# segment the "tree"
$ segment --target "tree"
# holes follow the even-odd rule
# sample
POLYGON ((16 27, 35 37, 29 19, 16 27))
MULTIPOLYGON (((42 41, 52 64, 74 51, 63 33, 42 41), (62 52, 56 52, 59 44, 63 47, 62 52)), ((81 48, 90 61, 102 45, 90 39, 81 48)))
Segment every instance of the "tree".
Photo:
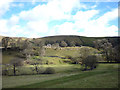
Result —
POLYGON ((23 65, 22 60, 23 62, 23 59, 16 57, 12 59, 10 63, 11 63, 12 66, 13 64, 13 69, 14 77, 16 74, 16 67, 18 66, 22 66, 23 65))
POLYGON ((75 42, 73 41, 71 42, 70 43, 71 48, 73 46, 74 47, 75 46, 75 42))
POLYGON ((34 62, 34 64, 33 64, 35 68, 34 70, 38 73, 37 74, 39 73, 38 68, 38 64, 40 63, 34 62))
POLYGON ((2 46, 6 48, 5 49, 6 51, 9 44, 9 42, 11 38, 9 37, 4 37, 2 40, 2 46))
POLYGON ((114 47, 113 50, 112 55, 112 59, 117 62, 120 62, 120 45, 118 45, 114 47))
POLYGON ((100 40, 94 41, 95 46, 98 50, 102 50, 102 53, 105 55, 107 62, 111 61, 112 50, 113 48, 111 43, 107 41, 109 40, 105 39, 102 39, 100 40))
POLYGON ((35 47, 34 47, 39 56, 44 56, 45 54, 45 48, 43 47, 44 45, 44 41, 43 41, 40 39, 34 39, 33 42, 35 47))
POLYGON ((82 62, 82 58, 78 57, 73 57, 75 58, 72 57, 71 59, 73 64, 80 64, 78 63, 82 62))
POLYGON ((94 54, 94 50, 95 51, 93 48, 87 47, 82 47, 80 48, 79 57, 83 60, 88 56, 94 54))
POLYGON ((56 43, 52 45, 52 48, 57 49, 59 48, 59 43, 56 43))
POLYGON ((22 49, 22 47, 24 40, 23 42, 22 38, 18 38, 17 43, 17 47, 20 49, 22 49))
POLYGON ((41 57, 45 55, 45 48, 43 46, 39 51, 41 57))
POLYGON ((27 44, 26 42, 26 47, 23 51, 23 53, 25 56, 27 60, 33 55, 33 44, 29 42, 27 44))
POLYGON ((97 59, 98 61, 97 56, 93 55, 90 55, 88 56, 82 61, 82 65, 86 66, 85 67, 84 70, 87 70, 87 67, 90 67, 91 70, 97 67, 97 59))
POLYGON ((27 48, 28 47, 30 42, 29 41, 28 39, 25 39, 24 42, 21 42, 22 46, 21 47, 23 50, 27 48))
POLYGON ((11 38, 10 43, 11 48, 14 49, 16 46, 17 48, 17 43, 15 39, 13 38, 11 38))
POLYGON ((62 47, 66 47, 67 45, 68 44, 64 41, 61 41, 60 46, 62 47))
POLYGON ((72 58, 72 61, 77 64, 78 64, 81 63, 79 64, 83 63, 86 58, 91 55, 95 55, 97 51, 96 49, 89 47, 81 47, 77 56, 76 54, 76 57, 72 58))

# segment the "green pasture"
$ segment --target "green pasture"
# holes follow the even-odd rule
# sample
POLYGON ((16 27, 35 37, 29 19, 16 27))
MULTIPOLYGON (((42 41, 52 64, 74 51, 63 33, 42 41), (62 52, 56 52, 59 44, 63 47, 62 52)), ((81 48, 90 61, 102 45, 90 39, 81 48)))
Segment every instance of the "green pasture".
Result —
MULTIPOLYGON (((65 60, 66 61, 71 61, 69 59, 65 59, 66 56, 70 56, 75 57, 79 56, 79 51, 81 50, 78 50, 82 47, 65 47, 63 48, 54 49, 52 48, 46 48, 45 52, 45 56, 41 58, 45 61, 52 62, 54 63, 52 64, 63 64, 65 60)), ((7 64, 10 63, 11 60, 19 53, 21 52, 13 51, 5 51, 3 52, 2 53, 2 62, 3 64, 7 64)), ((34 57, 38 58, 40 57, 36 56, 34 57)), ((91 48, 94 50, 96 49, 91 48)), ((87 47, 90 48, 92 47, 87 47)))
MULTIPOLYGON (((66 64, 68 65, 49 65, 50 68, 51 67, 55 68, 57 73, 53 74, 47 74, 31 75, 13 76, 3 76, 2 80, 3 84, 2 83, 3 88, 117 88, 118 86, 118 64, 101 64, 95 69, 91 71, 81 71, 80 69, 80 65, 72 65, 66 64)), ((42 66, 44 67, 48 67, 47 65, 42 66)))

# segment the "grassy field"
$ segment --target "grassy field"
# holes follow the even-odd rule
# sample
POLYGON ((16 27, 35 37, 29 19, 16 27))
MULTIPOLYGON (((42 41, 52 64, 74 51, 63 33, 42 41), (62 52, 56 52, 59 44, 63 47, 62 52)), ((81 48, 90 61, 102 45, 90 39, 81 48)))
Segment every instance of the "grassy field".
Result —
MULTIPOLYGON (((56 74, 46 74, 32 75, 14 76, 3 76, 3 85, 2 83, 3 88, 117 88, 118 86, 118 64, 100 64, 97 69, 90 71, 80 71, 80 65, 71 65, 67 64, 69 65, 52 65, 51 67, 57 68, 55 69, 58 70, 56 74)), ((45 67, 47 67, 46 65, 45 67)), ((49 66, 50 68, 50 65, 49 66)))
POLYGON ((6 64, 10 63, 10 62, 15 56, 18 52, 16 51, 11 51, 13 50, 9 51, 6 51, 2 52, 2 64, 6 64))
MULTIPOLYGON (((79 52, 80 50, 79 49, 83 47, 65 47, 61 49, 57 49, 55 50, 52 48, 47 48, 45 52, 45 57, 43 57, 44 61, 46 61, 46 60, 54 63, 55 64, 64 64, 62 63, 68 59, 61 59, 64 58, 67 56, 71 56, 74 57, 79 56, 79 52)), ((6 51, 2 52, 2 62, 3 64, 7 64, 10 63, 10 62, 15 56, 16 55, 20 52, 14 51, 10 50, 12 51, 6 51)), ((91 47, 87 47, 87 48, 91 48, 91 50, 95 50, 95 51, 97 50, 91 47)))

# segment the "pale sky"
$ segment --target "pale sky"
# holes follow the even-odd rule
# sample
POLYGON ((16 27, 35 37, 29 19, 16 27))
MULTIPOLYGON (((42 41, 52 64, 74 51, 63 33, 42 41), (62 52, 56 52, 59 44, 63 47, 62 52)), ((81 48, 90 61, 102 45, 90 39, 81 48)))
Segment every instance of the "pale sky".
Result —
POLYGON ((89 1, 84 2, 81 0, 38 0, 40 1, 33 0, 29 0, 29 2, 24 0, 20 2, 15 0, 0 0, 0 35, 6 36, 23 37, 41 37, 57 35, 75 35, 93 37, 113 36, 118 36, 118 2, 111 2, 111 0, 107 0, 107 2, 101 2, 97 0, 98 1, 88 2, 89 1))

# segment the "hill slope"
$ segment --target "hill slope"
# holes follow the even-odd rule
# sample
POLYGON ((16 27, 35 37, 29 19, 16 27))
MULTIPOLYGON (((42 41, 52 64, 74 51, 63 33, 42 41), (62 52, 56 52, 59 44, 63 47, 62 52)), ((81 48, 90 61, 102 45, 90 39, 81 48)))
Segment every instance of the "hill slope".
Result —
MULTIPOLYGON (((56 36, 51 36, 39 38, 36 39, 42 39, 45 43, 45 45, 49 44, 60 43, 61 41, 65 41, 68 45, 68 47, 73 40, 75 44, 77 46, 82 46, 80 45, 86 46, 90 46, 94 47, 93 41, 97 40, 98 39, 108 39, 114 46, 120 44, 120 37, 87 37, 83 36, 69 35, 60 35, 56 36)), ((32 40, 32 38, 29 38, 21 37, 23 39, 27 39, 32 40)), ((0 36, 0 43, 1 41, 4 36, 0 36)), ((14 39, 20 38, 20 37, 10 37, 14 39)))
POLYGON ((82 45, 89 46, 95 46, 93 45, 93 41, 96 41, 94 40, 105 38, 103 37, 98 37, 100 38, 96 37, 86 37, 82 36, 70 35, 62 35, 58 36, 53 36, 45 37, 41 38, 46 42, 46 44, 50 43, 51 44, 56 43, 60 43, 58 42, 64 41, 68 43, 69 45, 70 43, 70 42, 74 41, 77 47, 78 46, 82 45))

